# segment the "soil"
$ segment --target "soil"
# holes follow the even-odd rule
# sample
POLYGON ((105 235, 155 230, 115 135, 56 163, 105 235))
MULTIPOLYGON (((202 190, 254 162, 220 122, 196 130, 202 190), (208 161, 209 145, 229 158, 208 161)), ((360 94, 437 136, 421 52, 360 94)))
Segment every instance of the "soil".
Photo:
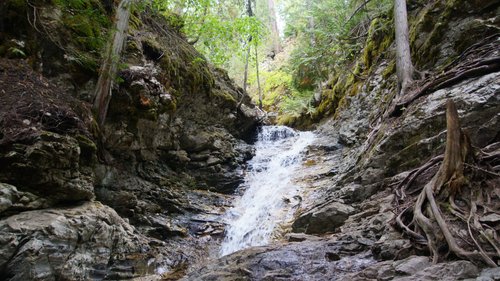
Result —
POLYGON ((89 127, 91 127, 90 106, 60 90, 39 74, 33 71, 26 61, 4 59, 0 59, 0 99, 0 144, 6 144, 14 142, 34 140, 42 131, 70 134, 82 134, 91 138, 89 127))

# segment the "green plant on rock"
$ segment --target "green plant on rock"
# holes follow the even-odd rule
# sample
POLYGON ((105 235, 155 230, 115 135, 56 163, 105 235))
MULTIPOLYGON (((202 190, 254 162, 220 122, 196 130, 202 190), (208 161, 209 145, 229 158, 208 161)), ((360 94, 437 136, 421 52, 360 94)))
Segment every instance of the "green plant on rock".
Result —
POLYGON ((22 50, 18 48, 14 47, 10 47, 8 50, 10 54, 11 54, 16 57, 20 57, 22 58, 26 57, 26 53, 22 50))
POLYGON ((101 1, 95 0, 88 1, 80 0, 51 0, 54 7, 62 13, 58 19, 60 26, 55 30, 48 25, 44 30, 52 41, 58 46, 66 52, 69 61, 92 72, 96 72, 107 38, 107 32, 111 25, 111 21, 101 1))

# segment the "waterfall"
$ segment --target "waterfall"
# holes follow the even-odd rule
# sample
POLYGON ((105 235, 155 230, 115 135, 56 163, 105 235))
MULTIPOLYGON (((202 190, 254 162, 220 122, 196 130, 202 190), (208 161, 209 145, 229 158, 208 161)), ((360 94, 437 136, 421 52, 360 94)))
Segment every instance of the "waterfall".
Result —
POLYGON ((310 132, 298 132, 290 128, 282 126, 264 126, 260 131, 255 145, 256 151, 254 158, 250 160, 244 182, 240 188, 244 191, 243 195, 237 199, 233 207, 226 213, 225 218, 227 225, 225 238, 221 246, 220 255, 226 255, 247 247, 265 245, 271 241, 275 227, 290 220, 293 214, 293 206, 298 204, 299 200, 297 196, 300 188, 293 182, 293 175, 302 163, 302 154, 307 146, 315 139, 314 134, 310 132))

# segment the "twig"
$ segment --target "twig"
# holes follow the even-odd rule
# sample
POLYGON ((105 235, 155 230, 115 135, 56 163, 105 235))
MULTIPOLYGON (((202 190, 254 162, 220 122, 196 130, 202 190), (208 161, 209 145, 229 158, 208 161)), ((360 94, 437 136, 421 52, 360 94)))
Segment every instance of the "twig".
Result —
POLYGON ((347 20, 345 23, 346 24, 350 21, 351 21, 354 16, 364 7, 372 0, 366 0, 366 1, 356 8, 355 10, 347 20))
POLYGON ((479 167, 475 165, 467 164, 469 163, 464 163, 465 166, 475 169, 488 174, 498 177, 500 177, 500 174, 490 171, 487 170, 479 167))

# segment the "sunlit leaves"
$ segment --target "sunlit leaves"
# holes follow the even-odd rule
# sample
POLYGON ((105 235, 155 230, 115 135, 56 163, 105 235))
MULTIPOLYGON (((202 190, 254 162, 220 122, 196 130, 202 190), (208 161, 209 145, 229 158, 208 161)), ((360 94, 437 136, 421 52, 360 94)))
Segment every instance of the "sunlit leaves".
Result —
POLYGON ((206 0, 154 0, 153 8, 166 13, 176 13, 180 14, 184 22, 183 31, 187 36, 190 41, 195 42, 195 47, 209 59, 213 63, 219 66, 226 66, 231 57, 236 56, 243 58, 248 38, 252 38, 254 43, 258 43, 264 32, 264 27, 260 21, 254 17, 249 17, 245 15, 245 9, 241 1, 234 1, 228 0, 224 1, 206 0))

